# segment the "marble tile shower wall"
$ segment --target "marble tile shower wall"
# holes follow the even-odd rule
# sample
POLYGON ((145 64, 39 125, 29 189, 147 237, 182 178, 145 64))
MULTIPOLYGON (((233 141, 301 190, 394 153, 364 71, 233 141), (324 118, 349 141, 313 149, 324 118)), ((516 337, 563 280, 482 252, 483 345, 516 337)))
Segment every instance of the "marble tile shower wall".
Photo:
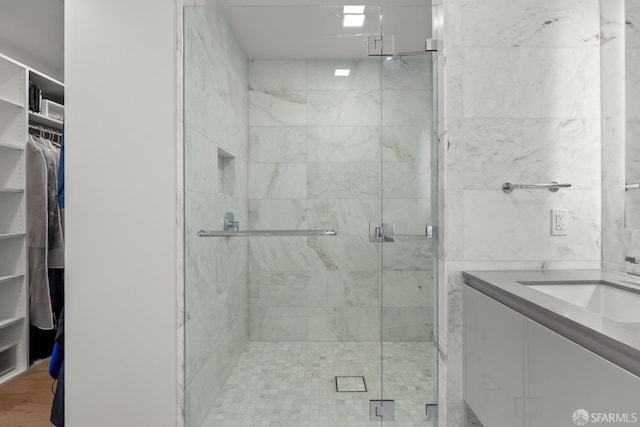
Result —
POLYGON ((444 239, 440 268, 442 284, 439 329, 439 391, 444 425, 457 427, 471 424, 465 416, 462 392, 462 269, 571 268, 600 266, 601 232, 600 14, 598 0, 571 0, 560 2, 552 0, 437 0, 445 22, 440 36, 445 47, 440 53, 444 100, 439 109, 441 124, 441 193, 443 209, 441 215, 444 239), (533 183, 553 181, 570 182, 574 187, 557 192, 517 190, 507 196, 499 188, 504 182, 533 183), (550 213, 552 209, 569 209, 568 236, 550 237, 550 213))
POLYGON ((248 61, 237 44, 225 20, 215 7, 186 9, 184 13, 184 59, 185 197, 185 409, 187 426, 196 427, 202 424, 216 395, 226 380, 248 341, 248 244, 243 239, 207 239, 195 237, 199 229, 220 229, 225 212, 232 211, 245 223, 248 215, 246 174, 248 121, 248 61), (225 161, 230 168, 220 168, 218 161, 225 161), (224 169, 226 184, 218 175, 224 169), (219 158, 222 151, 227 158, 219 158))
POLYGON ((397 341, 424 341, 432 338, 432 248, 423 238, 405 237, 392 244, 379 245, 368 242, 368 222, 396 221, 398 233, 420 236, 430 221, 430 178, 431 64, 423 58, 413 61, 414 72, 407 76, 392 75, 382 71, 379 60, 344 61, 319 60, 271 61, 251 61, 249 77, 249 227, 257 229, 338 229, 337 237, 256 238, 249 241, 250 340, 317 341, 376 341, 380 339, 380 316, 384 317, 383 339, 397 341), (335 68, 351 68, 350 78, 334 78, 335 68), (380 296, 385 300, 381 314, 380 296))

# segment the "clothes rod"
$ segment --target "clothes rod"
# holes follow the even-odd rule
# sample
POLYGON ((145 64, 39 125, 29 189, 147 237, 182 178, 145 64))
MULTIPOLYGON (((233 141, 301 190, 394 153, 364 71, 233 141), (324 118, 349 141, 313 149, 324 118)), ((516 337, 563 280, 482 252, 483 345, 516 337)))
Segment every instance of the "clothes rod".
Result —
POLYGON ((633 190, 640 189, 640 184, 626 184, 625 186, 625 190, 633 190))
POLYGON ((513 184, 507 182, 502 185, 503 192, 507 193, 511 193, 515 189, 547 189, 552 192, 557 192, 561 188, 568 188, 572 186, 572 184, 562 184, 555 182, 550 183, 546 184, 513 184))
POLYGON ((232 231, 214 231, 200 230, 197 234, 198 237, 233 237, 256 236, 333 236, 337 235, 337 231, 332 229, 327 230, 254 230, 232 231))

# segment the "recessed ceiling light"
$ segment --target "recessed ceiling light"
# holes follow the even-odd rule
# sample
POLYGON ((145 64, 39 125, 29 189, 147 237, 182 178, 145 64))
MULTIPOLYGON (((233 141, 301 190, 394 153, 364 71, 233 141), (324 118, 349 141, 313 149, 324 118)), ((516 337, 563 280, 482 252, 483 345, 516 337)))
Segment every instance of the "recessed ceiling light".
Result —
POLYGON ((363 27, 364 23, 365 15, 358 15, 346 14, 348 15, 344 15, 343 24, 344 27, 363 27))
POLYGON ((363 5, 345 5, 343 11, 344 14, 363 14, 364 12, 365 6, 363 5))
POLYGON ((350 75, 350 69, 336 69, 335 72, 335 76, 340 77, 346 77, 350 75))

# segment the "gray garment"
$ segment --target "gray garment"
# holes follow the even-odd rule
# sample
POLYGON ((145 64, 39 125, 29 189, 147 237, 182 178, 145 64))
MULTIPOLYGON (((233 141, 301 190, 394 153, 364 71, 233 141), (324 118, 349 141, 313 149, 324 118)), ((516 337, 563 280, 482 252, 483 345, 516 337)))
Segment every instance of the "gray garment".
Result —
POLYGON ((38 328, 48 330, 53 329, 53 318, 51 306, 48 272, 48 215, 47 202, 48 198, 47 185, 47 167, 42 148, 29 136, 26 149, 27 173, 27 209, 28 232, 29 287, 30 323, 38 328))
POLYGON ((40 146, 45 159, 47 175, 47 184, 46 182, 47 196, 48 244, 47 247, 48 253, 47 264, 49 268, 64 268, 64 244, 60 219, 59 209, 57 201, 57 188, 60 150, 52 145, 50 141, 39 137, 32 136, 33 141, 40 146))

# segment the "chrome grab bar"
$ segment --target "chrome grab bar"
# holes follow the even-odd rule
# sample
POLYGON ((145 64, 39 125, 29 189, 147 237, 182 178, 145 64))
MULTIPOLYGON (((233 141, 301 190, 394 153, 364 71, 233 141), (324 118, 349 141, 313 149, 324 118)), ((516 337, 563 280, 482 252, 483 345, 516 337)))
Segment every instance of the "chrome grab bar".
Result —
POLYGON ((332 229, 327 230, 241 230, 226 231, 210 230, 200 230, 197 234, 198 237, 232 237, 255 236, 333 236, 337 235, 337 231, 332 229))
POLYGON ((640 184, 626 184, 625 186, 625 190, 631 190, 640 189, 640 184))
POLYGON ((563 184, 554 182, 547 184, 513 184, 507 182, 502 185, 503 192, 508 193, 512 192, 515 189, 547 189, 552 192, 557 192, 561 188, 568 188, 572 186, 572 184, 563 184))

